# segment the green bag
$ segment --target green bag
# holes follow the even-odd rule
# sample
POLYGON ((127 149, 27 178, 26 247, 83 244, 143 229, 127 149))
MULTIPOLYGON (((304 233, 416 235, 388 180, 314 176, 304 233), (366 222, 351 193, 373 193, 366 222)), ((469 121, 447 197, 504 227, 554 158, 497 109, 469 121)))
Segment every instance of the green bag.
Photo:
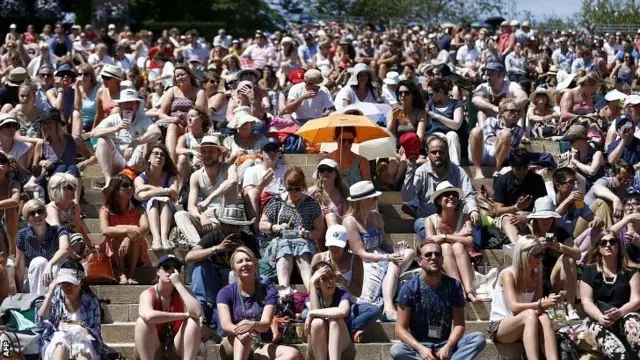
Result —
POLYGON ((7 327, 14 330, 21 331, 31 330, 36 328, 36 310, 34 306, 28 310, 21 312, 17 310, 9 310, 10 315, 7 327))

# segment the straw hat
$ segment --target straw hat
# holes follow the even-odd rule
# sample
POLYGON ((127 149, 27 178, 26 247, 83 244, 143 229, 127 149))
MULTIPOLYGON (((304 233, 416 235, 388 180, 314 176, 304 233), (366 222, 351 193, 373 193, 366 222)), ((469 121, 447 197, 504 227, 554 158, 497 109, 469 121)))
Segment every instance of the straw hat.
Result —
POLYGON ((435 192, 431 194, 430 199, 430 201, 435 203, 436 199, 442 194, 454 192, 457 193, 459 198, 463 198, 463 191, 460 189, 454 186, 448 181, 443 181, 437 185, 436 190, 435 192))
POLYGON ((547 107, 551 108, 555 106, 555 103, 553 99, 553 91, 551 91, 547 89, 539 87, 535 91, 530 94, 529 100, 532 106, 535 105, 534 102, 535 98, 539 95, 545 95, 547 99, 547 107))

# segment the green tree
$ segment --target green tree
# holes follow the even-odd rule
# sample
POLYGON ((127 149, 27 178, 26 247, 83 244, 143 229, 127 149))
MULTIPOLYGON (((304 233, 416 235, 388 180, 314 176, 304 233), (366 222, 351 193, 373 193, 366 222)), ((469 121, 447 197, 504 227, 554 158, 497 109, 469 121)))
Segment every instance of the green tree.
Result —
POLYGON ((580 24, 587 28, 591 28, 596 24, 631 24, 640 22, 640 5, 633 0, 583 0, 581 8, 578 17, 580 24))

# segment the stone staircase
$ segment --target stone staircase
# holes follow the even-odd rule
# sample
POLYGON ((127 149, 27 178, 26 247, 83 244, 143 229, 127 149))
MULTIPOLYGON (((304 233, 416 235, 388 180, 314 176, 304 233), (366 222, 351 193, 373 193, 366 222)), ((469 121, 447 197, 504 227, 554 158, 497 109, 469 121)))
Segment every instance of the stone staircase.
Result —
MULTIPOLYGON (((105 321, 102 327, 102 335, 105 342, 121 352, 128 358, 133 358, 134 348, 134 324, 138 316, 138 296, 149 285, 103 285, 91 287, 96 295, 107 302, 105 321)), ((407 215, 401 210, 402 200, 399 192, 383 192, 378 201, 380 210, 385 220, 385 227, 394 242, 404 241, 415 246, 413 227, 414 219, 407 215)), ((103 239, 99 226, 98 214, 104 198, 101 191, 94 189, 96 182, 103 179, 99 166, 93 165, 83 171, 84 196, 81 202, 82 211, 85 216, 84 220, 94 244, 99 244, 103 239)), ((389 358, 389 350, 392 344, 397 341, 395 337, 394 324, 377 322, 366 329, 364 335, 366 343, 356 344, 357 360, 385 360, 389 358)), ((491 305, 490 301, 466 305, 465 311, 467 331, 481 331, 486 333, 491 305)), ((522 349, 521 344, 509 345, 496 345, 487 339, 487 346, 478 358, 483 360, 496 359, 521 359, 522 349)), ((312 182, 312 175, 318 162, 322 159, 321 155, 316 154, 284 155, 285 164, 300 166, 304 172, 308 182, 312 182)), ((493 267, 503 268, 511 259, 505 259, 503 250, 485 250, 480 271, 484 272, 493 267)), ((547 141, 534 141, 528 147, 530 151, 540 152, 545 151, 555 155, 559 154, 559 144, 547 141)), ((219 348, 211 339, 201 346, 199 358, 208 360, 219 359, 219 348)), ((151 284, 155 276, 155 270, 147 268, 139 271, 138 280, 142 283, 151 284)), ((488 167, 484 169, 486 180, 473 180, 474 185, 478 190, 481 184, 492 188, 491 176, 494 170, 488 167)), ((154 265, 159 257, 167 253, 163 251, 156 252, 149 250, 149 257, 154 265)), ((307 351, 306 344, 296 345, 306 357, 307 351)), ((180 258, 185 254, 176 253, 180 258)), ((464 168, 469 173, 469 167, 464 168)))

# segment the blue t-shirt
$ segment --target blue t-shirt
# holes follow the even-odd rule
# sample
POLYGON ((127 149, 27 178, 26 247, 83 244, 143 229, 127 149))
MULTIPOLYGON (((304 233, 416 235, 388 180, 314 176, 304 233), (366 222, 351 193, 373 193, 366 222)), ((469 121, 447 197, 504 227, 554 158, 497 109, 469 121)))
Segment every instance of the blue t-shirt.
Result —
POLYGON ((465 304, 465 300, 463 290, 460 282, 443 274, 441 280, 440 285, 436 289, 431 288, 424 282, 422 272, 411 279, 402 286, 395 301, 400 305, 411 309, 411 313, 409 327, 410 333, 420 342, 438 342, 447 340, 450 334, 453 320, 453 307, 464 308, 465 304), (440 338, 429 338, 429 327, 440 329, 440 338))
MULTIPOLYGON (((335 290, 331 304, 324 304, 323 308, 339 307, 340 302, 344 300, 351 302, 349 293, 345 290, 339 287, 335 287, 335 290)), ((351 331, 351 310, 348 314, 344 319, 348 329, 351 331)), ((310 309, 310 296, 307 296, 305 302, 310 309)), ((319 295, 319 290, 318 293, 319 295)))
MULTIPOLYGON (((462 101, 454 100, 449 104, 447 108, 441 111, 436 108, 436 106, 432 100, 429 100, 427 104, 428 109, 433 112, 453 120, 454 116, 455 109, 465 106, 462 101)), ((440 132, 445 134, 450 131, 458 131, 449 128, 438 120, 433 118, 429 122, 427 128, 427 134, 432 135, 437 132, 440 132)))
MULTIPOLYGON (((228 305, 231 311, 231 320, 233 324, 237 324, 243 320, 260 321, 264 307, 268 305, 277 305, 277 290, 274 285, 260 285, 261 296, 254 295, 249 297, 240 296, 237 283, 233 283, 225 286, 218 293, 216 299, 216 304, 224 304, 228 305)), ((266 333, 261 334, 262 341, 270 341, 273 336, 271 330, 266 333)))
MULTIPOLYGON (((640 139, 633 137, 631 144, 623 148, 620 158, 626 160, 629 164, 634 165, 640 162, 640 139)), ((608 157, 616 148, 619 144, 622 139, 618 139, 609 145, 607 152, 608 157)))
MULTIPOLYGON (((622 62, 623 61, 625 52, 623 50, 619 50, 616 54, 616 60, 620 62, 622 62)), ((631 55, 634 60, 638 60, 640 57, 640 55, 634 48, 631 53, 631 55)))

